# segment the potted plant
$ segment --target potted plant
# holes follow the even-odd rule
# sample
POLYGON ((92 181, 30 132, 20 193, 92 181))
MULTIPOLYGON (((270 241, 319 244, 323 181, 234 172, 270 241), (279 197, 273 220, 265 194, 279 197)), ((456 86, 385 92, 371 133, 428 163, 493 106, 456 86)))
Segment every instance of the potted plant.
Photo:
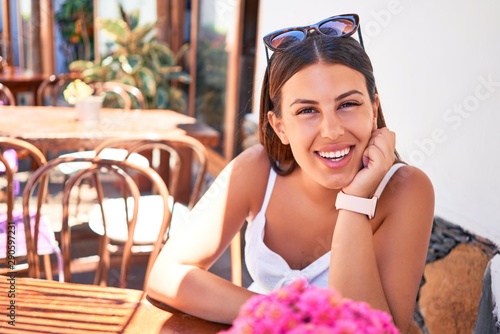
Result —
POLYGON ((86 82, 101 82, 114 81, 134 86, 141 90, 146 100, 147 107, 151 109, 163 108, 184 112, 187 104, 185 92, 171 84, 176 81, 185 83, 189 83, 189 74, 184 72, 179 62, 188 48, 186 44, 175 55, 169 46, 156 40, 154 32, 156 23, 147 23, 139 26, 139 11, 135 10, 127 14, 120 5, 121 18, 99 18, 96 26, 113 40, 114 44, 108 56, 103 57, 100 62, 82 61, 73 61, 69 67, 70 71, 80 72, 86 82))
POLYGON ((94 32, 93 27, 94 22, 93 17, 93 0, 66 0, 55 14, 55 20, 60 30, 63 42, 62 49, 66 58, 70 62, 77 59, 91 60, 94 56, 93 49, 94 32))

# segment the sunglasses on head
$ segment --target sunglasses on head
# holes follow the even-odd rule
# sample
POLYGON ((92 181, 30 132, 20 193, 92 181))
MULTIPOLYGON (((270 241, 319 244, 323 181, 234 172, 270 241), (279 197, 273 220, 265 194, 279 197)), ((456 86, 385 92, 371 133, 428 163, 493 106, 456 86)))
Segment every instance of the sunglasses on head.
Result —
POLYGON ((292 27, 278 30, 263 37, 267 55, 267 48, 275 52, 283 51, 290 47, 299 43, 306 39, 309 34, 313 32, 334 38, 341 37, 349 37, 358 31, 359 41, 364 49, 361 33, 359 29, 359 16, 356 14, 344 14, 330 17, 312 25, 300 27, 292 27))

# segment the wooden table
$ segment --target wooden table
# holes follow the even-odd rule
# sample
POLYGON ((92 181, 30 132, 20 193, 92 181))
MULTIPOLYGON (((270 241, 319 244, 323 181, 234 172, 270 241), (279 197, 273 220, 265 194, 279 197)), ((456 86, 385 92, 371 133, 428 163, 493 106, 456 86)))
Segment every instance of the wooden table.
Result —
POLYGON ((6 67, 0 73, 0 82, 9 88, 16 97, 17 98, 18 93, 27 92, 31 92, 33 96, 33 104, 36 104, 36 96, 38 88, 43 80, 47 77, 44 74, 22 69, 18 67, 6 67))
MULTIPOLYGON (((118 109, 108 109, 104 108, 100 110, 100 121, 96 124, 86 124, 78 121, 76 117, 76 109, 69 107, 37 106, 2 106, 0 110, 0 136, 7 136, 23 139, 33 144, 44 152, 67 150, 91 150, 106 140, 113 138, 152 139, 174 134, 186 134, 195 138, 208 147, 216 147, 219 142, 219 133, 214 129, 202 123, 198 122, 195 118, 170 110, 159 109, 126 111, 118 109)), ((181 170, 181 184, 187 184, 191 183, 190 169, 186 167, 181 170)), ((189 198, 189 189, 180 189, 177 198, 182 202, 187 202, 189 198)))
POLYGON ((7 136, 19 138, 29 141, 43 151, 56 150, 82 150, 94 149, 97 145, 110 138, 135 138, 139 139, 156 138, 177 133, 191 136, 197 139, 205 145, 211 147, 217 146, 219 141, 219 133, 214 129, 204 124, 197 122, 196 119, 171 110, 144 110, 126 111, 118 109, 101 109, 99 124, 87 124, 77 121, 75 108, 65 107, 40 106, 36 107, 22 106, 5 106, 0 108, 0 136, 7 136))
POLYGON ((87 333, 174 333, 178 334, 187 333, 215 333, 228 328, 228 326, 203 320, 186 314, 164 305, 149 300, 143 291, 136 290, 115 288, 23 278, 18 277, 10 281, 8 276, 0 276, 0 333, 87 333))

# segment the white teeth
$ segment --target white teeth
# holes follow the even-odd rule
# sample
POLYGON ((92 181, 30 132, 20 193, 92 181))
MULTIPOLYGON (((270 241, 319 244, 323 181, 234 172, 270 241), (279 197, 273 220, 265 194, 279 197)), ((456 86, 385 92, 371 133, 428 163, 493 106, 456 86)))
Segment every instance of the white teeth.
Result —
POLYGON ((324 158, 331 159, 337 159, 342 158, 350 152, 350 147, 345 148, 345 149, 333 152, 318 152, 319 155, 324 158))

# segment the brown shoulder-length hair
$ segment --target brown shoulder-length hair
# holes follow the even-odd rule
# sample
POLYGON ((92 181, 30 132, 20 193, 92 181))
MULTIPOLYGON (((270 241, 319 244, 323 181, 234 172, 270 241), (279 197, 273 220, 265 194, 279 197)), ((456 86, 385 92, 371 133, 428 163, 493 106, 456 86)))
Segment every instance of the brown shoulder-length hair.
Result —
MULTIPOLYGON (((314 35, 282 52, 274 52, 267 66, 262 87, 260 106, 259 127, 259 138, 261 143, 265 148, 273 169, 280 175, 288 175, 298 166, 289 146, 282 143, 269 122, 267 115, 268 111, 274 112, 277 117, 281 117, 281 93, 283 85, 296 73, 307 66, 321 62, 329 64, 341 64, 349 67, 361 73, 365 78, 367 88, 371 101, 375 102, 376 88, 372 64, 367 54, 358 42, 352 38, 333 38, 320 35, 314 35)), ((381 128, 386 126, 381 106, 379 104, 377 120, 377 128, 381 128)), ((395 151, 396 159, 400 161, 397 151, 395 151)))

